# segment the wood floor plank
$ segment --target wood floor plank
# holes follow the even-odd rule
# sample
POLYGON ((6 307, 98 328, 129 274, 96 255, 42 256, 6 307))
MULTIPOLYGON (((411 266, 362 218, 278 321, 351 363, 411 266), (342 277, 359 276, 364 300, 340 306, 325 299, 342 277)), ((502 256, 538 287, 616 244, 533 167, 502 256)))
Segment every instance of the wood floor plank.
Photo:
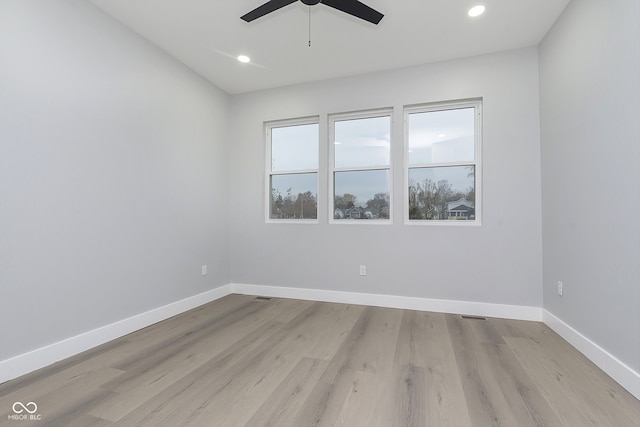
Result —
POLYGON ((56 422, 51 424, 47 424, 47 427, 109 427, 114 424, 106 420, 101 419, 85 414, 67 414, 67 415, 56 420, 56 422))
POLYGON ((451 338, 448 329, 445 315, 440 313, 428 313, 425 339, 428 344, 425 352, 422 356, 425 369, 425 382, 427 401, 426 425, 436 427, 463 427, 472 425, 464 392, 461 376, 456 360, 451 338))
POLYGON ((505 338, 505 340, 538 389, 546 391, 545 397, 564 425, 578 425, 582 426, 611 425, 606 419, 599 423, 588 404, 581 400, 574 400, 575 390, 571 390, 573 386, 565 381, 566 374, 563 369, 546 356, 538 344, 526 338, 505 338))
POLYGON ((368 372, 373 374, 388 375, 392 368, 392 361, 395 347, 388 344, 396 341, 402 313, 393 310, 375 307, 367 307, 355 323, 347 338, 331 361, 294 420, 294 425, 333 426, 340 415, 344 403, 350 391, 357 372, 368 372))
POLYGON ((480 343, 482 361, 494 372, 496 379, 511 410, 518 420, 519 426, 546 426, 550 427, 560 426, 561 422, 540 391, 536 388, 534 383, 506 344, 484 343, 480 343))
MULTIPOLYGON (((243 338, 255 330, 256 326, 272 320, 276 317, 280 320, 278 314, 288 310, 279 304, 265 305, 256 302, 248 305, 245 310, 239 310, 234 313, 225 315, 223 321, 212 322, 205 325, 201 324, 195 331, 185 332, 183 337, 176 337, 168 344, 158 350, 151 357, 142 357, 136 362, 128 365, 128 373, 119 377, 103 387, 120 392, 151 384, 156 388, 162 383, 170 383, 189 372, 243 338)), ((307 305, 295 304, 290 311, 297 313, 307 305)))
POLYGON ((481 320, 472 318, 468 318, 467 321, 474 333, 477 341, 481 343, 501 344, 505 343, 502 337, 497 330, 491 321, 486 320, 481 320))
POLYGON ((162 421, 170 425, 181 422, 195 425, 216 416, 221 424, 234 425, 241 425, 249 420, 254 413, 246 410, 248 399, 253 403, 252 411, 256 410, 269 393, 261 391, 280 383, 284 379, 299 360, 299 355, 307 345, 309 337, 313 335, 313 331, 322 328, 323 322, 327 318, 322 315, 329 307, 323 303, 315 303, 284 326, 266 342, 249 356, 240 360, 209 385, 187 405, 191 413, 185 420, 177 420, 173 414, 162 421))
POLYGON ((327 319, 324 329, 315 338, 313 343, 305 353, 306 357, 330 360, 336 353, 347 337, 351 329, 365 307, 346 304, 330 304, 334 311, 327 319))
POLYGON ((614 381, 585 356, 577 351, 567 342, 554 332, 545 334, 541 340, 541 344, 547 354, 566 369, 569 380, 575 382, 576 387, 584 388, 580 393, 580 398, 585 399, 596 411, 609 419, 619 419, 620 422, 640 425, 640 402, 627 391, 614 381))
MULTIPOLYGON (((129 365, 130 372, 113 383, 104 386, 120 393, 118 398, 106 403, 100 408, 94 408, 90 413, 99 417, 117 421, 131 412, 147 400, 152 398, 194 371, 228 347, 254 331, 257 325, 265 325, 265 320, 278 317, 278 313, 286 313, 282 304, 267 305, 257 302, 252 302, 235 312, 225 315, 223 319, 217 318, 216 322, 204 325, 194 332, 187 332, 178 338, 163 350, 156 353, 148 360, 140 359, 139 363, 129 365), (264 315, 270 311, 271 315, 264 315), (228 327, 234 325, 233 329, 228 327)), ((289 302, 290 312, 297 313, 310 304, 297 304, 289 302)))
POLYGON ((258 326, 253 332, 226 349, 222 352, 218 353, 206 363, 157 395, 152 397, 120 420, 124 425, 147 426, 160 426, 165 425, 163 420, 173 414, 180 413, 186 418, 186 405, 190 402, 219 377, 236 364, 238 360, 246 357, 252 353, 281 329, 283 323, 269 322, 258 326))
POLYGON ((260 427, 284 427, 288 426, 295 427, 292 423, 293 416, 299 411, 300 407, 326 368, 328 364, 326 360, 303 357, 289 374, 273 391, 249 420, 246 425, 260 427))
POLYGON ((492 370, 487 366, 483 364, 480 355, 481 348, 472 329, 471 323, 479 320, 467 320, 455 315, 447 315, 447 323, 451 336, 456 362, 459 369, 471 422, 475 426, 513 426, 518 425, 518 420, 510 409, 492 370))
POLYGON ((334 423, 335 427, 368 426, 375 427, 385 425, 391 425, 391 411, 393 403, 391 400, 383 400, 383 395, 386 391, 390 391, 389 387, 391 386, 390 378, 383 377, 369 372, 357 371, 354 375, 353 379, 334 423))
POLYGON ((430 344, 427 340, 429 329, 433 327, 429 313, 410 310, 404 310, 402 316, 401 325, 398 336, 394 358, 394 362, 401 365, 413 364, 416 366, 426 367, 428 362, 424 356, 427 354, 430 344))
POLYGON ((238 295, 228 295, 223 298, 204 305, 152 325, 132 333, 124 337, 131 344, 118 354, 120 360, 110 359, 112 366, 126 369, 129 363, 134 363, 144 358, 148 355, 153 355, 157 349, 160 349, 184 335, 199 330, 209 324, 223 321, 227 315, 236 313, 243 310, 250 310, 254 306, 251 299, 243 298, 238 295))
POLYGON ((425 381, 424 368, 415 366, 411 365, 396 365, 394 376, 395 381, 394 406, 393 416, 392 420, 394 425, 412 427, 417 427, 424 426, 426 421, 426 386, 425 381))
POLYGON ((347 427, 440 426, 595 426, 640 427, 640 402, 542 323, 489 318, 485 320, 465 319, 458 315, 275 298, 262 300, 251 296, 230 295, 37 371, 0 385, 0 427, 18 425, 10 418, 13 402, 37 402, 42 421, 23 422, 19 425, 161 427, 188 426, 342 426, 347 427))
MULTIPOLYGON (((212 411, 222 410, 226 413, 221 419, 222 424, 237 425, 242 425, 249 421, 256 409, 257 405, 264 401, 275 388, 290 374, 292 370, 299 362, 304 351, 326 327, 327 320, 333 316, 335 311, 335 305, 326 303, 315 303, 312 310, 303 316, 292 319, 289 326, 282 329, 281 334, 274 337, 273 341, 268 343, 268 348, 259 363, 255 367, 255 375, 247 375, 251 378, 243 387, 239 387, 237 393, 225 393, 222 399, 216 399, 216 404, 211 407, 212 411)), ((250 369, 254 369, 253 364, 250 369)))
POLYGON ((538 342, 546 335, 554 332, 547 326, 541 322, 493 318, 488 319, 502 338, 509 337, 527 338, 538 342))
POLYGON ((252 316, 264 309, 264 306, 256 304, 252 301, 248 301, 231 312, 217 312, 208 318, 204 317, 198 318, 198 322, 188 327, 173 327, 168 334, 162 334, 162 338, 157 337, 148 345, 146 337, 141 340, 140 350, 129 353, 127 358, 121 359, 117 364, 111 365, 117 368, 125 370, 132 370, 137 371, 164 359, 169 352, 176 352, 178 347, 190 345, 211 331, 219 330, 234 324, 236 322, 248 316, 252 316))
POLYGON ((577 352, 570 351, 564 354, 552 345, 542 345, 526 338, 507 338, 506 340, 511 350, 531 377, 536 387, 543 392, 545 397, 564 425, 607 426, 640 426, 640 402, 622 390, 616 390, 619 386, 611 381, 606 386, 600 383, 601 379, 593 376, 587 371, 585 376, 586 363, 577 352), (618 391, 614 394, 609 393, 610 388, 618 391))
POLYGON ((440 313, 421 312, 409 310, 404 310, 394 361, 399 364, 411 364, 424 368, 426 396, 426 426, 459 427, 471 425, 457 365, 446 323, 445 315, 440 313))

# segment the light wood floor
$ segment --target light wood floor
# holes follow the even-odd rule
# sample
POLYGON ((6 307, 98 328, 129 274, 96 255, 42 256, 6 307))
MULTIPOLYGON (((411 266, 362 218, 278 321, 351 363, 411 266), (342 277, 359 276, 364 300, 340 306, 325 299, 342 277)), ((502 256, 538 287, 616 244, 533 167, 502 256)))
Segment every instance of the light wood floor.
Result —
POLYGON ((469 319, 458 315, 283 299, 264 300, 249 296, 231 295, 0 386, 0 425, 5 426, 270 426, 582 426, 640 426, 640 402, 542 323, 495 319, 469 319), (9 420, 14 402, 36 402, 41 420, 34 422, 9 420))

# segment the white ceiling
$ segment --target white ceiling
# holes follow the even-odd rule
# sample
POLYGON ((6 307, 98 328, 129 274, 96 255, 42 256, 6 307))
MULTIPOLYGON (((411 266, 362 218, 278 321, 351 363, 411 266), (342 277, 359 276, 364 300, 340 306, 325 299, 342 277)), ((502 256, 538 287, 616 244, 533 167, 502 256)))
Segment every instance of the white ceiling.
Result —
POLYGON ((267 0, 90 0, 97 6, 230 94, 241 93, 287 85, 488 53, 538 45, 570 0, 366 0, 362 2, 386 15, 377 26, 353 17, 321 4, 309 7, 299 1, 248 24, 239 18, 267 0), (477 18, 469 18, 465 12, 479 2, 487 6, 485 14, 477 18), (252 57, 251 64, 242 64, 235 59, 240 53, 252 57), (309 13, 310 13, 312 46, 308 48, 309 13))

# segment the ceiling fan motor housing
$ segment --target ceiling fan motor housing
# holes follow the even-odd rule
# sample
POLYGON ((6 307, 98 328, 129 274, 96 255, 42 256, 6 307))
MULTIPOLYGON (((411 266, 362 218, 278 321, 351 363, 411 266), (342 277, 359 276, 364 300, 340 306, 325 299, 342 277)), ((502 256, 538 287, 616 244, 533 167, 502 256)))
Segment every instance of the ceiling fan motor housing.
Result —
POLYGON ((306 5, 310 6, 317 5, 322 0, 302 0, 300 1, 306 5))

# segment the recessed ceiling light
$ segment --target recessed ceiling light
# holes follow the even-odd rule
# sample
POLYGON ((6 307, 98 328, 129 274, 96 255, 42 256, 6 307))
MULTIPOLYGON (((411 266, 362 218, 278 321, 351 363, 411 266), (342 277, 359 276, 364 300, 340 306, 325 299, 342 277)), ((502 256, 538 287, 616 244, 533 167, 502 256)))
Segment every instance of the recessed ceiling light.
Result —
POLYGON ((250 62, 250 58, 248 56, 244 55, 239 55, 237 58, 237 60, 243 63, 247 63, 250 62))
POLYGON ((444 138, 446 135, 447 134, 441 133, 437 135, 439 138, 444 138))
POLYGON ((468 15, 471 17, 476 17, 482 15, 485 11, 485 6, 483 5, 477 5, 468 10, 468 15))

